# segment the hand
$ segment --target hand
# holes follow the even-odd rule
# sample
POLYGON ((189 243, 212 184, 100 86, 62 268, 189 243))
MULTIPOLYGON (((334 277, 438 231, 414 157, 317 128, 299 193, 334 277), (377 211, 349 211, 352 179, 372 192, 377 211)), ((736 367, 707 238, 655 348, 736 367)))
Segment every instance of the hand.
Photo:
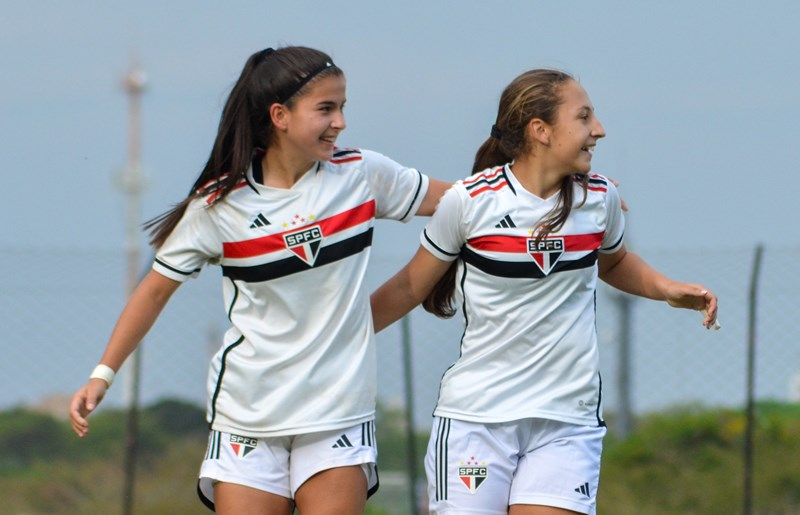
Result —
POLYGON ((104 380, 100 379, 90 379, 88 383, 77 391, 72 398, 70 405, 70 420, 73 430, 79 437, 87 436, 89 429, 86 418, 97 406, 102 400, 106 393, 108 386, 104 380))
POLYGON ((685 283, 673 282, 668 288, 666 296, 666 300, 670 306, 700 311, 704 314, 703 325, 706 329, 719 328, 717 317, 718 308, 716 295, 700 285, 685 283))

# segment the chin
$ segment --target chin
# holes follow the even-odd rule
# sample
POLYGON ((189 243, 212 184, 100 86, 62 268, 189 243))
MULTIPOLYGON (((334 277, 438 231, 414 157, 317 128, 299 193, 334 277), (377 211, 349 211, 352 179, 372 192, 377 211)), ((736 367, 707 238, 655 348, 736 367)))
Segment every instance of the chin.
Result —
POLYGON ((332 159, 334 151, 332 150, 328 151, 319 153, 317 157, 316 156, 316 160, 321 161, 329 161, 332 159))

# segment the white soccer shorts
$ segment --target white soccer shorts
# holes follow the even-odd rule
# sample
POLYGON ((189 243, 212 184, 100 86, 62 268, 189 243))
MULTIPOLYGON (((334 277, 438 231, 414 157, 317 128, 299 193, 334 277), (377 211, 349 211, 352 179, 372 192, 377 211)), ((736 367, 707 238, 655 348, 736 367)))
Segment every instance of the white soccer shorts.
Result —
POLYGON ((435 417, 425 461, 431 514, 506 514, 511 504, 527 504, 551 506, 594 515, 599 480, 602 443, 607 428, 600 426, 583 426, 545 419, 525 419, 506 423, 482 424, 435 417))
POLYGON ((258 489, 292 499, 302 484, 315 474, 328 469, 346 466, 361 465, 367 478, 368 496, 378 490, 377 459, 377 450, 374 421, 369 421, 349 428, 290 436, 253 438, 215 431, 210 431, 209 442, 204 460, 201 466, 198 493, 204 504, 213 510, 214 495, 213 486, 216 482, 235 483, 258 489))

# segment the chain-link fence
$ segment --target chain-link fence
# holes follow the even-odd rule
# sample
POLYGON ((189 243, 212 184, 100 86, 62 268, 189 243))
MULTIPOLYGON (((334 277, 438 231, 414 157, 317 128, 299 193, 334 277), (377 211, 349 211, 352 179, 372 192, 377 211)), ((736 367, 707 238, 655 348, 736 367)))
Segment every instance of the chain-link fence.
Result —
MULTIPOLYGON (((747 399, 748 318, 755 246, 720 249, 655 250, 639 252, 650 264, 672 278, 702 283, 719 295, 722 331, 704 331, 698 313, 671 309, 662 303, 622 296, 603 286, 598 292, 597 323, 600 337, 605 409, 607 415, 630 409, 636 416, 677 405, 698 404, 710 407, 743 407, 747 399)), ((1 247, 0 260, 4 276, 0 299, 4 332, 2 375, 5 387, 0 390, 0 409, 22 406, 38 408, 65 416, 67 400, 96 364, 125 300, 125 256, 123 251, 1 247)), ((204 406, 207 363, 227 326, 218 271, 211 269, 180 288, 141 347, 141 402, 146 405, 163 398, 176 398, 204 406)), ((402 411, 406 423, 424 433, 429 426, 442 372, 457 358, 461 320, 440 321, 418 309, 409 316, 405 334, 400 323, 379 334, 379 401, 385 409, 402 411), (406 411, 408 395, 413 399, 413 410, 406 411), (404 356, 403 336, 409 345, 404 356)), ((755 296, 756 310, 754 389, 756 399, 800 402, 800 326, 794 324, 800 289, 800 247, 766 248, 755 296)), ((403 257, 374 254, 368 283, 374 287, 403 265, 403 257)), ((126 366, 105 402, 110 405, 124 406, 129 392, 126 366)), ((384 473, 387 495, 406 484, 403 475, 384 473)))

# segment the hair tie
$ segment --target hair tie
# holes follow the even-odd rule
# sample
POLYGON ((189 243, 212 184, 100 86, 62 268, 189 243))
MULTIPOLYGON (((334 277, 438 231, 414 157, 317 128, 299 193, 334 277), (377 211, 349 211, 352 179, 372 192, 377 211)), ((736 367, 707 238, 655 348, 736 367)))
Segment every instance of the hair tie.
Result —
POLYGON ((502 136, 502 132, 500 130, 497 126, 493 124, 491 128, 491 133, 490 131, 491 136, 499 140, 502 136))

